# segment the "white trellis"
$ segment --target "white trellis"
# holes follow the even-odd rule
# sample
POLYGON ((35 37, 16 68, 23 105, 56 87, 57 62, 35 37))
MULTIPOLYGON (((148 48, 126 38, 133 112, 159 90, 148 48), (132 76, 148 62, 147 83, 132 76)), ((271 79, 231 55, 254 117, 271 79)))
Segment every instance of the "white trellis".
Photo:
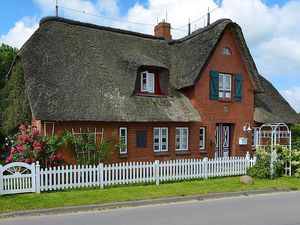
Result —
POLYGON ((284 147, 286 147, 289 149, 290 157, 289 165, 285 167, 285 172, 289 171, 289 176, 291 176, 291 171, 292 173, 291 166, 291 131, 288 126, 284 123, 266 123, 261 126, 258 131, 258 146, 261 147, 265 147, 269 144, 270 144, 271 150, 271 176, 273 177, 274 172, 273 168, 273 164, 276 159, 276 150, 275 148, 277 144, 280 144, 284 147), (284 139, 285 143, 281 144, 284 139))
MULTIPOLYGON (((86 150, 88 149, 77 149, 76 154, 77 154, 77 158, 78 160, 80 154, 83 158, 88 157, 89 161, 90 160, 92 156, 93 157, 95 161, 96 157, 95 153, 91 156, 89 151, 86 150)), ((104 141, 103 140, 104 134, 104 128, 99 128, 99 130, 96 128, 94 128, 94 133, 93 131, 94 137, 94 142, 96 146, 97 140, 97 136, 100 136, 100 142, 104 141)), ((83 135, 87 134, 88 130, 89 132, 90 130, 88 127, 86 132, 83 132, 81 128, 80 127, 79 132, 75 132, 75 131, 72 127, 72 133, 81 137, 82 139, 83 137, 83 135)))

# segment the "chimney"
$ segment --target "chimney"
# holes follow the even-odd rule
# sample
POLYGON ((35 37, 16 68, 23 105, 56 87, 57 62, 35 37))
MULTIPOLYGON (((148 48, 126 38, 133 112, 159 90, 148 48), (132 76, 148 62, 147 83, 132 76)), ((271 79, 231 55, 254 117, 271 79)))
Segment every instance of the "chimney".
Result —
POLYGON ((167 41, 171 41, 172 40, 171 31, 170 33, 171 28, 171 24, 166 22, 163 19, 163 21, 159 23, 159 24, 155 26, 154 31, 156 37, 159 37, 163 38, 167 41))

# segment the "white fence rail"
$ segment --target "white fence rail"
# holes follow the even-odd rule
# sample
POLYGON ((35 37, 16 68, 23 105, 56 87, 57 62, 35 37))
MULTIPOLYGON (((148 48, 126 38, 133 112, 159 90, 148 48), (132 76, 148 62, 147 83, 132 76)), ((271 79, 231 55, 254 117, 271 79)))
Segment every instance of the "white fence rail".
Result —
POLYGON ((157 160, 154 162, 132 162, 103 165, 102 163, 96 166, 86 165, 71 166, 48 168, 40 168, 39 164, 28 165, 23 163, 15 163, 9 164, 4 167, 0 166, 0 195, 7 194, 13 194, 17 193, 46 191, 85 187, 100 187, 123 184, 140 183, 148 183, 153 182, 159 185, 160 182, 167 181, 195 179, 201 178, 206 179, 209 177, 228 176, 241 175, 245 174, 247 169, 255 164, 255 158, 251 159, 248 152, 245 157, 231 157, 211 159, 204 158, 203 160, 197 159, 187 159, 173 160, 161 162, 157 160), (27 174, 22 174, 18 172, 9 175, 4 172, 9 168, 18 168, 21 164, 27 168, 27 174))

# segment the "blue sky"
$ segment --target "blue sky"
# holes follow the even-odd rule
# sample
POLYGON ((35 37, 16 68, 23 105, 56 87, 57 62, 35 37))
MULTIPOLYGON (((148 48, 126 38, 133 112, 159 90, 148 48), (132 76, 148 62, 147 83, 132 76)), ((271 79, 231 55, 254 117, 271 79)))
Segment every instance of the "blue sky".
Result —
MULTIPOLYGON (((208 8, 213 9, 219 4, 220 8, 213 12, 211 17, 213 21, 222 18, 227 17, 238 23, 242 28, 251 53, 261 74, 267 77, 296 110, 300 112, 300 30, 298 24, 300 20, 300 0, 221 0, 177 0, 66 0, 58 0, 59 4, 70 8, 82 10, 95 14, 130 21, 154 24, 159 20, 165 19, 166 10, 168 13, 168 21, 175 28, 187 23, 189 17, 192 21, 196 20, 206 13, 208 8)), ((54 15, 55 4, 55 0, 1 0, 0 5, 0 42, 6 43, 20 48, 22 45, 38 27, 38 21, 43 17, 49 15, 54 15)), ((153 32, 153 27, 122 23, 85 15, 62 9, 60 9, 59 14, 67 18, 109 26, 122 28, 150 34, 153 32)), ((173 37, 178 38, 187 34, 183 31, 173 30, 173 37)), ((204 22, 203 20, 191 25, 193 29, 197 29, 203 26, 204 22)), ((180 29, 186 30, 186 26, 180 29)))

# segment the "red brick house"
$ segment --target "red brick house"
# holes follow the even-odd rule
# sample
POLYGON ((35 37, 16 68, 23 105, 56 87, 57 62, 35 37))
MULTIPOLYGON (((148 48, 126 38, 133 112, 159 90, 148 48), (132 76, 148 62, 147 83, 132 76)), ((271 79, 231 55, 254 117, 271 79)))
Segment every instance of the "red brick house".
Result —
MULTIPOLYGON (((229 19, 221 19, 178 40, 172 40, 170 32, 170 24, 160 23, 155 29, 155 36, 88 24, 55 17, 49 17, 42 20, 39 28, 25 44, 20 51, 16 60, 21 63, 24 72, 32 116, 32 124, 47 135, 60 134, 65 129, 83 132, 89 128, 98 131, 103 131, 104 138, 116 130, 128 147, 114 151, 113 162, 132 161, 152 161, 156 159, 163 160, 181 158, 194 158, 232 156, 243 155, 252 148, 252 133, 246 130, 269 122, 282 122, 290 124, 300 121, 298 115, 271 84, 259 74, 245 41, 240 27, 229 19), (241 137, 248 138, 247 144, 238 143, 241 137)), ((72 159, 71 152, 66 158, 72 159)))

